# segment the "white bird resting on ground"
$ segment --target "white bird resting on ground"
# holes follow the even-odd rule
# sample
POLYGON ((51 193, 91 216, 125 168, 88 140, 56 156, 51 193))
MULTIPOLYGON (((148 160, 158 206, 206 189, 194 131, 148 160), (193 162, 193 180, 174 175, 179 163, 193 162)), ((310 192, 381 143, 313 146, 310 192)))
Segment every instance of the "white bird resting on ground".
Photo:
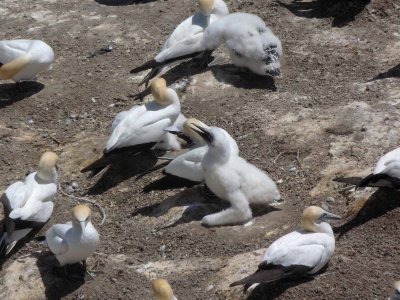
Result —
POLYGON ((359 187, 378 187, 387 188, 400 189, 400 147, 387 153, 380 158, 377 163, 372 173, 364 178, 358 177, 336 178, 335 177, 334 181, 346 183, 354 185, 358 188, 359 187))
POLYGON ((393 294, 387 299, 390 300, 400 300, 400 281, 397 281, 393 283, 393 287, 395 290, 393 294))
POLYGON ((163 78, 157 78, 152 82, 151 87, 152 93, 154 100, 141 105, 135 105, 128 111, 119 112, 112 123, 112 131, 105 148, 103 157, 81 170, 81 172, 93 171, 95 175, 110 163, 107 157, 113 154, 123 152, 133 154, 146 151, 153 149, 175 150, 181 146, 176 142, 176 138, 168 136, 169 134, 164 129, 174 124, 180 117, 180 111, 181 107, 179 97, 173 89, 167 87, 166 82, 163 78))
POLYGON ((51 47, 44 42, 39 40, 28 40, 21 39, 17 40, 0 40, 0 79, 5 79, 3 80, 11 79, 16 82, 35 80, 36 75, 41 72, 49 69, 54 59, 54 53, 51 47))
POLYGON ((301 220, 302 229, 296 230, 281 237, 275 241, 269 246, 264 254, 263 259, 255 273, 245 278, 230 284, 230 286, 245 285, 245 291, 252 285, 256 283, 266 283, 275 281, 283 278, 307 276, 316 274, 327 264, 334 253, 335 247, 335 240, 332 228, 327 221, 333 219, 341 219, 337 215, 330 213, 317 206, 310 206, 304 210, 301 220))
POLYGON ((56 165, 59 157, 53 152, 45 152, 40 159, 37 172, 33 172, 26 177, 24 182, 20 181, 14 183, 8 187, 1 198, 4 209, 5 220, 3 226, 3 233, 0 242, 0 259, 3 259, 11 251, 18 241, 22 239, 34 229, 42 227, 49 219, 52 214, 54 205, 52 201, 57 191, 57 176, 56 165))
POLYGON ((237 66, 249 69, 254 73, 263 76, 277 76, 281 74, 280 65, 280 59, 283 53, 282 45, 279 39, 264 22, 261 18, 253 14, 243 13, 232 13, 221 18, 209 25, 205 31, 201 40, 192 39, 185 47, 172 47, 168 53, 168 57, 173 57, 163 62, 153 66, 156 73, 166 65, 184 59, 193 58, 201 54, 203 62, 208 60, 213 51, 223 43, 225 44, 228 49, 233 64, 237 66))
POLYGON ((226 210, 203 217, 202 224, 207 226, 230 225, 244 223, 252 218, 252 212, 249 204, 269 204, 274 202, 280 200, 280 194, 274 181, 264 172, 237 155, 232 153, 229 141, 221 129, 217 127, 210 127, 206 128, 194 124, 190 127, 203 138, 207 144, 209 148, 201 163, 204 174, 207 187, 218 197, 226 201, 230 202, 231 206, 226 210))
POLYGON ((153 291, 155 299, 156 300, 176 300, 178 299, 174 296, 173 291, 167 280, 163 279, 159 278, 161 279, 156 279, 151 281, 151 287, 153 291))
POLYGON ((166 72, 170 66, 178 63, 185 58, 181 58, 175 61, 175 53, 179 53, 176 49, 190 48, 192 44, 196 44, 201 43, 205 29, 212 23, 229 13, 228 7, 223 0, 198 0, 199 7, 199 11, 179 24, 165 42, 160 52, 155 57, 155 58, 132 70, 131 73, 137 73, 148 69, 152 69, 139 84, 139 86, 145 83, 147 84, 152 78, 160 76, 166 72))
MULTIPOLYGON (((164 169, 165 173, 190 180, 196 182, 203 182, 205 179, 201 164, 202 159, 208 150, 208 147, 204 140, 190 127, 196 124, 204 128, 208 128, 208 126, 202 122, 194 118, 189 118, 183 125, 183 132, 193 140, 193 144, 188 151, 172 160, 164 169)), ((234 139, 223 129, 221 130, 228 140, 232 155, 239 155, 239 149, 234 139)))
POLYGON ((86 272, 86 259, 94 253, 98 245, 100 238, 98 233, 92 224, 91 219, 91 210, 87 205, 79 204, 72 209, 72 222, 68 222, 64 224, 56 224, 49 228, 46 234, 46 241, 50 250, 55 256, 61 267, 78 263, 83 262, 83 266, 86 272))

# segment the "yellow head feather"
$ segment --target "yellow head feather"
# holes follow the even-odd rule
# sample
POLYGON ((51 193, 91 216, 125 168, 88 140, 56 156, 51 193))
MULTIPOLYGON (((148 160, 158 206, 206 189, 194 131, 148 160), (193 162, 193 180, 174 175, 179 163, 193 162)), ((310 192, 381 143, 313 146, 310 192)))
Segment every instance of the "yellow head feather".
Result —
POLYGON ((154 98, 157 102, 164 105, 169 103, 168 98, 168 92, 167 85, 165 79, 161 78, 157 78, 153 80, 151 84, 151 91, 154 98))
POLYGON ((5 64, 0 67, 0 77, 3 79, 8 80, 6 79, 11 79, 23 69, 31 62, 31 59, 29 55, 25 54, 20 56, 9 62, 5 64))
POLYGON ((152 280, 151 282, 151 286, 156 300, 172 300, 173 298, 173 293, 172 289, 167 280, 160 278, 161 279, 152 280))
POLYGON ((85 221, 91 214, 91 210, 88 206, 83 204, 80 204, 73 207, 72 212, 73 218, 77 220, 79 222, 85 221))
POLYGON ((205 12, 210 13, 213 8, 214 2, 214 0, 198 0, 199 7, 202 12, 205 12))

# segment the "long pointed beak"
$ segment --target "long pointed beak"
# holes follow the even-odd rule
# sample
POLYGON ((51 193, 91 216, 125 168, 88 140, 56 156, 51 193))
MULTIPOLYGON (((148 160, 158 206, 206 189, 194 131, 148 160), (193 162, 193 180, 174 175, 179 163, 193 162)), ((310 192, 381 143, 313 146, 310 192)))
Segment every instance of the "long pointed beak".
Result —
POLYGON ((80 227, 81 225, 82 232, 84 232, 86 225, 86 221, 80 221, 80 227))
POLYGON ((190 126, 192 130, 193 130, 201 136, 207 143, 211 143, 213 141, 213 137, 212 135, 207 129, 196 124, 193 124, 193 126, 190 126), (198 128, 196 128, 192 127, 194 126, 198 128))
POLYGON ((338 220, 336 219, 341 219, 341 216, 334 214, 326 212, 326 216, 325 218, 329 219, 333 219, 338 220))
POLYGON ((165 129, 162 131, 166 132, 176 135, 182 134, 182 132, 178 130, 168 129, 169 128, 165 129))

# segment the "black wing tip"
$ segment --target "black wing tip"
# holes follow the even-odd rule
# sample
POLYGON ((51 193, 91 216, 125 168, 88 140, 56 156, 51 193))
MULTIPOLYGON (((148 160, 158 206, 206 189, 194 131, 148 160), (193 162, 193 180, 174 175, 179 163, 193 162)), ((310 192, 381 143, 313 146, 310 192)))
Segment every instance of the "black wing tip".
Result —
POLYGON ((149 61, 148 61, 142 65, 132 69, 130 72, 131 74, 136 73, 149 69, 156 67, 159 63, 153 59, 149 61))

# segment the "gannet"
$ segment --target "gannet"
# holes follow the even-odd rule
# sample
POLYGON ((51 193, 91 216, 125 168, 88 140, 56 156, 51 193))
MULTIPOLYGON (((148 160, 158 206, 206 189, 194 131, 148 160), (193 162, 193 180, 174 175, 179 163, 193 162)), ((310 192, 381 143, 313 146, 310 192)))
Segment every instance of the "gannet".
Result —
POLYGON ((332 227, 326 222, 330 219, 341 219, 337 215, 330 213, 317 206, 310 206, 304 210, 301 220, 302 229, 297 230, 283 236, 274 242, 269 246, 264 254, 263 259, 255 273, 245 278, 231 284, 230 286, 245 285, 245 289, 255 283, 266 283, 278 280, 283 278, 316 274, 319 271, 326 265, 334 253, 335 247, 335 241, 332 227))
POLYGON ((217 196, 222 199, 230 202, 231 207, 220 212, 203 217, 202 224, 208 226, 213 226, 244 223, 252 218, 252 212, 248 203, 268 204, 280 200, 280 194, 276 185, 267 174, 237 155, 232 154, 230 143, 221 129, 217 127, 209 127, 207 128, 194 124, 190 127, 201 136, 205 141, 209 148, 201 163, 204 174, 207 187, 217 196))
MULTIPOLYGON (((176 56, 181 56, 180 51, 186 48, 201 43, 204 31, 209 25, 229 13, 229 9, 223 0, 198 0, 199 11, 179 24, 168 38, 162 47, 161 51, 156 55, 154 59, 132 70, 131 73, 136 73, 148 69, 152 69, 139 84, 140 87, 145 81, 147 86, 148 81, 157 76, 161 75, 167 71, 168 67, 174 65, 185 58, 181 58, 175 61, 176 56)), ((206 50, 204 48, 196 51, 206 50)))
POLYGON ((276 76, 281 74, 279 60, 283 54, 281 42, 266 25, 262 19, 256 15, 245 13, 232 13, 221 18, 210 24, 205 30, 201 40, 191 39, 186 43, 185 47, 172 47, 168 52, 169 60, 152 65, 156 73, 166 65, 184 59, 192 58, 202 54, 203 61, 207 59, 212 52, 223 43, 228 48, 232 63, 239 67, 244 67, 261 76, 276 76))
POLYGON ((0 79, 5 79, 3 80, 11 79, 16 82, 35 80, 35 76, 39 73, 48 69, 53 61, 54 57, 54 53, 51 47, 44 42, 39 40, 25 40, 21 39, 19 40, 4 40, 0 41, 0 79))
POLYGON ((377 163, 372 173, 364 178, 357 177, 341 178, 334 178, 335 181, 353 184, 359 187, 384 187, 389 188, 400 189, 400 147, 387 153, 380 158, 377 163))
POLYGON ((57 187, 57 177, 56 164, 58 160, 58 156, 52 152, 45 152, 40 159, 37 172, 33 172, 26 177, 24 182, 20 181, 14 183, 7 188, 1 199, 4 209, 5 221, 3 227, 3 233, 0 242, 0 257, 4 258, 9 253, 19 240, 23 238, 35 228, 39 228, 45 224, 49 219, 53 211, 53 204, 52 200, 56 193, 57 187))
MULTIPOLYGON (((188 151, 172 160, 164 169, 165 173, 168 174, 186 179, 196 182, 203 182, 205 178, 203 172, 201 165, 201 161, 208 150, 208 147, 204 140, 190 127, 196 124, 204 128, 208 128, 208 126, 202 122, 194 118, 189 118, 183 125, 183 132, 193 140, 193 144, 188 151)), ((234 139, 223 129, 221 130, 228 140, 230 149, 232 155, 239 155, 239 149, 234 139)))
POLYGON ((163 279, 157 279, 151 281, 151 287, 153 291, 155 299, 156 300, 176 300, 178 299, 174 296, 173 291, 167 280, 163 279))
POLYGON ((395 292, 387 299, 390 300, 400 300, 400 281, 396 281, 395 283, 394 281, 393 287, 395 290, 395 292))
POLYGON ((72 208, 72 222, 68 222, 65 224, 56 224, 49 228, 46 234, 46 241, 50 250, 56 257, 61 267, 67 265, 83 262, 86 268, 85 260, 94 253, 99 242, 100 238, 98 233, 92 224, 90 217, 91 215, 91 209, 86 205, 80 204, 72 208))

